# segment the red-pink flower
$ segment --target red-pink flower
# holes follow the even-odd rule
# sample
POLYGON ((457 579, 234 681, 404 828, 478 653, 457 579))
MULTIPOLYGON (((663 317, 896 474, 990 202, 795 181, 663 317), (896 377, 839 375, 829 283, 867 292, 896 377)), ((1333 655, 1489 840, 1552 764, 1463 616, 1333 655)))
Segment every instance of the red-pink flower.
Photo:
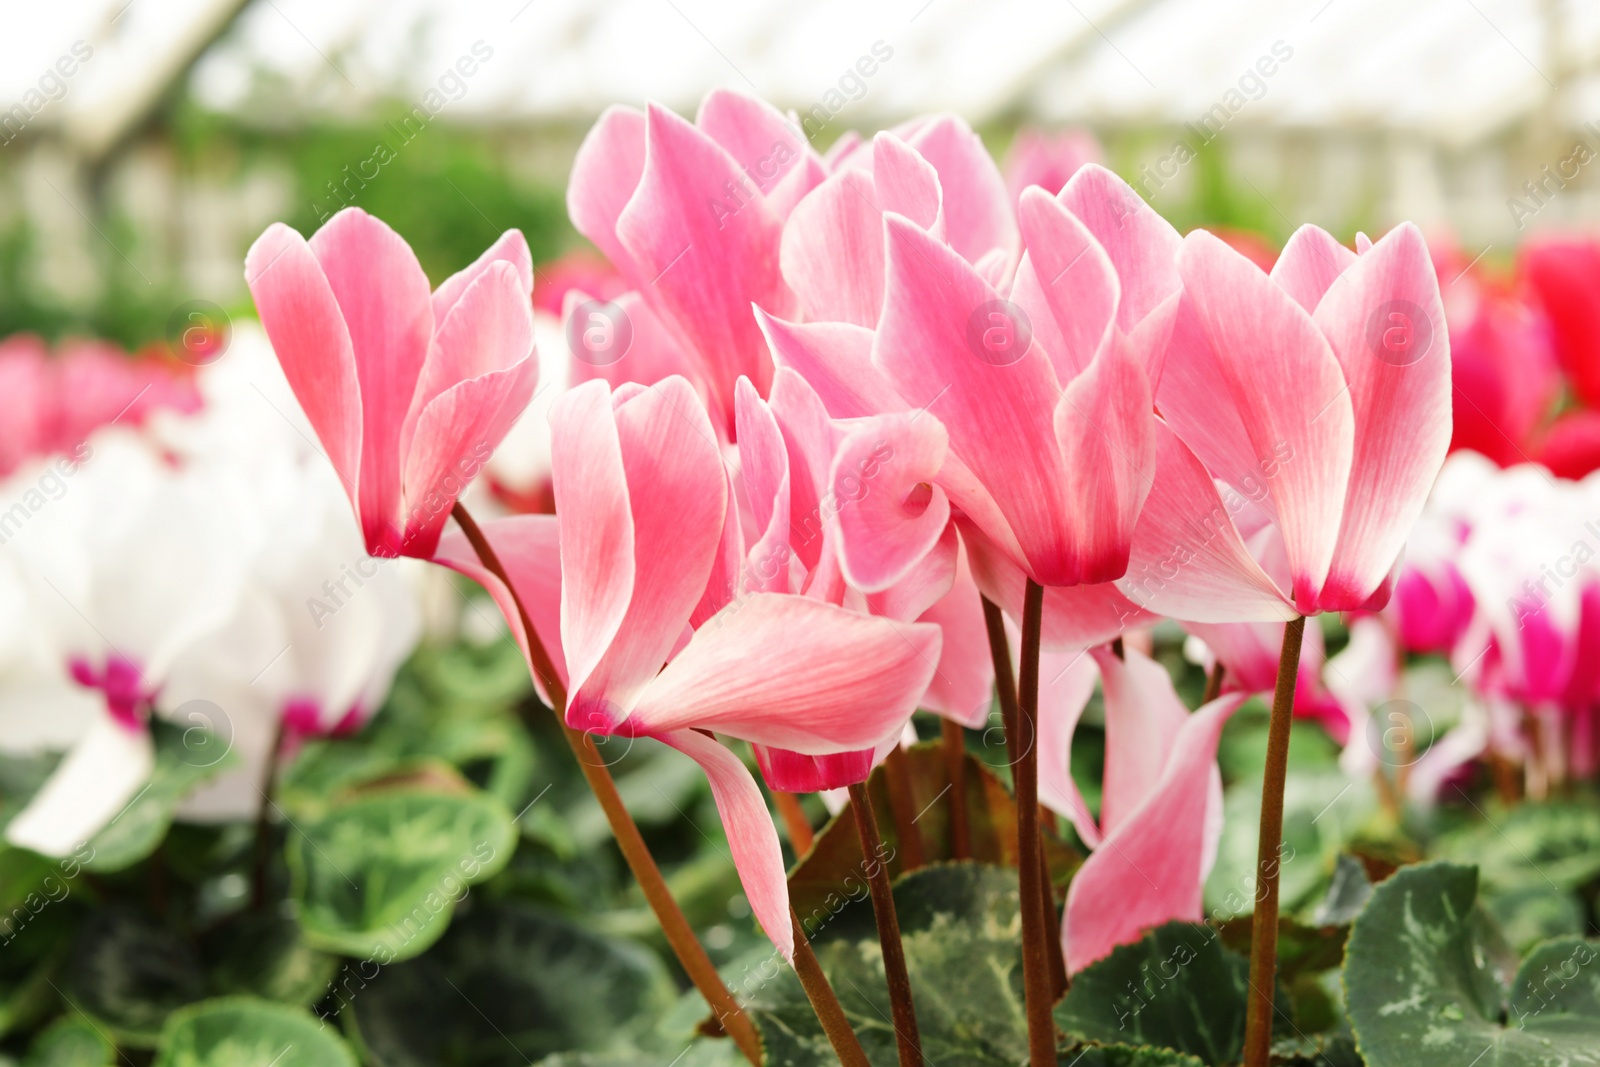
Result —
POLYGON ((1555 353, 1571 380, 1578 397, 1589 407, 1600 407, 1600 242, 1589 236, 1549 235, 1530 240, 1518 256, 1518 271, 1535 292, 1552 325, 1555 353))
POLYGON ((335 214, 308 242, 284 224, 274 224, 257 240, 246 258, 246 276, 262 322, 290 383, 358 513, 370 554, 430 558, 454 502, 531 399, 537 376, 531 304, 533 266, 521 232, 510 230, 475 262, 430 293, 427 278, 408 245, 384 223, 353 207, 335 214))
MULTIPOLYGON (((972 726, 987 718, 993 675, 977 589, 942 492, 919 482, 916 472, 943 457, 944 431, 936 420, 899 412, 846 421, 830 419, 815 391, 790 368, 778 368, 770 402, 761 400, 747 380, 740 380, 737 392, 739 482, 749 511, 726 525, 718 566, 698 613, 708 614, 755 592, 792 592, 838 604, 849 603, 887 621, 936 623, 944 635, 938 666, 920 706, 972 726), (838 552, 847 528, 858 542, 884 550, 861 570, 847 567, 838 552)), ((818 758, 759 745, 755 751, 769 786, 787 792, 812 792, 842 787, 865 779, 874 761, 873 749, 818 758)))

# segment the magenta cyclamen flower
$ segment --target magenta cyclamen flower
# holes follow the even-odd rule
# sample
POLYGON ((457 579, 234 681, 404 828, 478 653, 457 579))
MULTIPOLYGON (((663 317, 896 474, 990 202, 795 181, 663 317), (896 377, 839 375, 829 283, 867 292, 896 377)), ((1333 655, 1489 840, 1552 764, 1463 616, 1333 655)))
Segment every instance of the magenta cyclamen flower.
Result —
POLYGON ((274 224, 255 242, 246 259, 246 276, 263 324, 291 385, 358 513, 369 554, 431 558, 452 505, 529 402, 537 379, 531 303, 532 261, 521 232, 508 231, 472 265, 448 279, 434 292, 409 246, 385 224, 356 208, 345 208, 307 240, 283 224, 274 224))

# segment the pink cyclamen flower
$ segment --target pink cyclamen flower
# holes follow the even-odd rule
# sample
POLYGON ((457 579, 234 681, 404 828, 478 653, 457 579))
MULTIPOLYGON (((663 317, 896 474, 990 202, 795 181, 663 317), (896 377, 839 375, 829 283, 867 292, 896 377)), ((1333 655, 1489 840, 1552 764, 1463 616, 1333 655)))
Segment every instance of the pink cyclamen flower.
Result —
POLYGON ((246 259, 246 276, 262 322, 291 385, 358 513, 369 554, 430 558, 453 503, 530 400, 537 378, 530 297, 533 279, 530 253, 520 231, 508 231, 475 262, 430 293, 426 275, 408 245, 385 224, 356 208, 345 208, 307 240, 284 224, 273 224, 253 245, 246 259))
POLYGON ((1070 819, 1092 854, 1072 879, 1063 916, 1062 937, 1068 971, 1074 973, 1106 955, 1116 946, 1136 942, 1146 929, 1173 920, 1196 922, 1202 918, 1202 886, 1216 856, 1222 825, 1222 789, 1215 757, 1222 728, 1245 695, 1228 693, 1191 714, 1182 704, 1164 667, 1129 646, 1122 660, 1102 646, 1091 654, 1047 655, 1043 672, 1050 680, 1041 691, 1040 802, 1070 819), (1106 754, 1100 817, 1095 821, 1072 779, 1068 763, 1073 732, 1094 688, 1097 667, 1105 697, 1106 754))
POLYGON ((750 309, 753 303, 785 317, 793 313, 794 299, 779 272, 778 253, 783 224, 795 202, 823 177, 823 166, 797 125, 767 103, 736 93, 717 90, 706 97, 693 124, 654 103, 644 113, 618 106, 606 110, 579 148, 568 189, 568 209, 576 229, 595 243, 689 353, 716 402, 713 409, 724 427, 732 425, 734 382, 743 374, 765 393, 773 367, 750 309))
POLYGON ((1157 485, 1126 581, 1139 589, 1134 599, 1151 610, 1200 621, 1237 621, 1219 614, 1254 603, 1259 618, 1383 607, 1390 594, 1395 562, 1450 446, 1450 350, 1436 276, 1418 228, 1405 223, 1356 254, 1313 226, 1297 230, 1269 275, 1204 230, 1189 234, 1177 259, 1185 288, 1156 401, 1163 417, 1161 479, 1171 476, 1170 493, 1157 485), (1189 563, 1195 552, 1232 561, 1218 570, 1189 563), (1155 528, 1178 511, 1203 519, 1155 528))
POLYGON ((1036 187, 1023 192, 1020 215, 1025 252, 1005 298, 982 274, 920 225, 896 214, 886 216, 887 280, 884 309, 873 344, 873 362, 907 403, 928 409, 949 431, 949 451, 961 464, 931 474, 975 527, 1032 579, 1045 587, 1111 582, 1126 572, 1133 529, 1155 471, 1156 431, 1151 398, 1178 302, 1179 281, 1171 259, 1180 239, 1129 187, 1100 167, 1085 167, 1054 199, 1036 187))
POLYGON ((1084 129, 1069 129, 1051 133, 1030 127, 1019 130, 1006 155, 1003 170, 1013 201, 1017 201, 1026 188, 1036 185, 1052 196, 1057 194, 1076 173, 1086 165, 1103 163, 1103 150, 1092 133, 1084 129))
POLYGON ((0 476, 8 474, 29 459, 55 454, 84 458, 86 437, 106 424, 138 428, 158 409, 192 413, 200 407, 199 393, 191 375, 183 368, 150 356, 132 357, 108 344, 91 341, 68 341, 51 356, 40 337, 21 333, 0 341, 0 476))
MULTIPOLYGON (((711 420, 687 380, 673 376, 651 387, 632 385, 613 392, 603 381, 588 382, 562 396, 552 411, 556 516, 518 516, 485 526, 560 673, 568 679, 567 722, 595 734, 652 737, 689 755, 706 771, 752 911, 782 952, 793 952, 782 851, 764 800, 745 763, 711 736, 711 731, 816 758, 871 748, 901 729, 930 680, 942 643, 937 626, 870 617, 817 599, 781 592, 755 592, 703 616, 698 612, 723 543, 731 492, 711 420), (558 613, 559 644, 545 635, 558 613), (559 574, 549 565, 559 544, 559 574)), ((453 534, 441 560, 467 573, 482 574, 453 534)), ((505 587, 484 575, 520 641, 525 637, 505 587)))
MULTIPOLYGON (((829 418, 816 392, 790 368, 778 368, 770 402, 759 399, 749 381, 741 378, 736 393, 739 475, 749 516, 730 514, 717 571, 698 612, 705 615, 757 592, 793 592, 839 605, 849 600, 881 619, 937 623, 945 637, 936 673, 920 704, 928 710, 973 726, 987 716, 993 679, 979 597, 943 495, 905 475, 926 465, 926 451, 943 452, 944 431, 935 420, 893 413, 845 422, 829 418), (909 542, 888 554, 905 560, 904 566, 868 567, 868 580, 844 567, 838 552, 845 526, 861 526, 860 540, 909 542)), ((759 764, 771 788, 789 792, 813 792, 839 788, 864 780, 886 748, 815 757, 762 746, 755 748, 759 764)))

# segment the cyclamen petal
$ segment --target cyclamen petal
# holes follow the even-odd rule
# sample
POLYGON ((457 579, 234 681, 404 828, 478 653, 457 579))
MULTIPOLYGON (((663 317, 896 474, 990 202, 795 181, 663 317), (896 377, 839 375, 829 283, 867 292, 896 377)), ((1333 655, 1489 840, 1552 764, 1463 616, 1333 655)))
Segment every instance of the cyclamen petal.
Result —
POLYGON ((277 354, 283 370, 355 508, 360 509, 359 483, 362 448, 362 393, 357 378, 353 346, 340 307, 317 259, 304 238, 284 224, 274 223, 254 242, 245 260, 245 274, 263 326, 277 354))
POLYGON ((1186 238, 1178 259, 1185 283, 1185 299, 1193 298, 1195 315, 1215 363, 1218 378, 1201 394, 1187 395, 1186 390, 1164 390, 1159 405, 1174 429, 1187 440, 1189 428, 1213 418, 1216 407, 1233 407, 1250 451, 1230 457, 1230 469, 1212 470, 1242 491, 1263 483, 1288 549, 1296 604, 1303 612, 1313 610, 1332 561, 1345 489, 1351 470, 1354 424, 1348 383, 1331 346, 1308 314, 1246 258, 1212 235, 1199 230, 1186 238))
POLYGON ((941 637, 937 627, 867 616, 801 596, 760 593, 738 600, 705 624, 641 694, 630 721, 634 729, 651 734, 694 726, 809 755, 822 755, 870 747, 896 731, 909 717, 932 676, 940 654, 941 637))
MULTIPOLYGON (((958 256, 907 220, 892 214, 888 220, 889 279, 884 314, 874 345, 874 360, 910 405, 928 408, 949 431, 950 446, 993 497, 1011 527, 1009 531, 991 530, 990 537, 1002 544, 1015 537, 1031 576, 1047 585, 1070 585, 1080 580, 1077 547, 1064 538, 1067 476, 1052 420, 1061 389, 1041 347, 1031 343, 1024 351, 988 353, 972 340, 989 328, 990 313, 999 316, 995 329, 1015 328, 996 292, 958 256)), ((1010 342, 1018 348, 1025 339, 1013 334, 1010 342)))
POLYGON ((658 303, 703 366, 726 422, 733 422, 733 383, 742 373, 764 391, 771 380, 771 362, 749 307, 753 302, 778 315, 791 315, 795 299, 779 273, 778 251, 783 223, 756 190, 743 190, 745 178, 737 162, 705 133, 669 111, 652 104, 647 114, 647 148, 643 177, 615 224, 618 238, 638 264, 643 280, 639 288, 658 303))
POLYGON ((1337 546, 1327 583, 1317 604, 1323 611, 1360 609, 1385 580, 1421 510, 1449 447, 1451 428, 1451 380, 1450 347, 1438 285, 1425 242, 1415 225, 1404 224, 1383 237, 1346 270, 1317 307, 1315 319, 1341 362, 1354 413, 1354 451, 1337 546))
MULTIPOLYGON (((722 538, 727 480, 710 422, 685 379, 671 378, 623 399, 611 398, 620 466, 601 476, 612 484, 598 484, 594 490, 608 507, 614 507, 616 477, 623 481, 633 542, 633 567, 626 611, 593 671, 573 687, 566 715, 576 728, 608 729, 627 717, 634 701, 671 655, 705 589, 722 538)), ((573 544, 587 522, 569 528, 565 502, 590 491, 588 485, 568 483, 563 466, 556 466, 556 489, 563 544, 573 544)))
POLYGON ((882 212, 874 179, 870 173, 852 169, 833 174, 796 206, 785 224, 779 249, 782 274, 809 320, 824 320, 870 328, 876 324, 882 303, 883 287, 882 212))
POLYGON ((1244 698, 1238 695, 1220 697, 1189 716, 1172 742, 1172 755, 1151 793, 1110 832, 1074 876, 1064 909, 1062 937, 1068 973, 1073 974, 1106 955, 1116 946, 1136 942, 1146 929, 1173 920, 1194 922, 1202 919, 1202 890, 1210 815, 1209 797, 1214 783, 1216 749, 1222 727, 1244 698))
POLYGON ((943 490, 932 483, 943 464, 948 441, 943 425, 931 418, 918 419, 916 415, 890 414, 863 421, 838 445, 830 474, 831 516, 838 529, 841 565, 848 582, 865 593, 878 593, 900 581, 932 549, 947 527, 951 507, 943 490))
POLYGON ((761 791, 741 760, 713 738, 694 730, 682 730, 661 734, 658 739, 693 758, 706 774, 728 839, 732 857, 753 914, 785 959, 791 959, 794 951, 793 928, 790 917, 788 890, 779 839, 761 791))

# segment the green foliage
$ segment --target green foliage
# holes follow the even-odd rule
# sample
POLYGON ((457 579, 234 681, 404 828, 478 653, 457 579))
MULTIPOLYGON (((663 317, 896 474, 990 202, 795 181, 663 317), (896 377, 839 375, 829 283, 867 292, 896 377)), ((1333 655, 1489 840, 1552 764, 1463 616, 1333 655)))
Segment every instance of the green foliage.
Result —
POLYGON ((104 1033, 90 1021, 81 1017, 65 1016, 41 1033, 29 1049, 23 1067, 109 1067, 116 1062, 117 1048, 104 1033))
POLYGON ((1151 1046, 1194 1056, 1212 1067, 1236 1061, 1242 1048, 1248 987, 1248 959, 1223 947, 1216 929, 1200 925, 1171 923, 1148 932, 1137 944, 1120 946, 1078 974, 1055 1012, 1056 1022, 1067 1034, 1081 1041, 1151 1046))
POLYGON ((537 908, 509 905, 479 910, 455 923, 446 937, 425 956, 381 971, 370 986, 343 990, 365 1053, 372 1061, 395 1067, 516 1067, 548 1054, 572 1050, 623 1056, 655 1047, 654 1024, 675 1000, 675 988, 661 960, 638 945, 594 933, 573 920, 537 908))
POLYGON ((1441 837, 1433 852, 1439 857, 1477 866, 1485 890, 1508 890, 1537 887, 1573 890, 1600 874, 1600 802, 1590 797, 1565 801, 1519 805, 1508 812, 1496 805, 1483 809, 1482 817, 1441 837))
POLYGON ((212 738, 196 739, 197 728, 186 728, 157 719, 150 724, 155 745, 155 767, 149 784, 103 829, 88 843, 92 854, 84 864, 89 870, 103 873, 121 870, 149 856, 165 838, 177 805, 195 787, 237 763, 237 756, 224 748, 222 757, 213 755, 220 747, 212 738))
MULTIPOLYGON (((1028 1053, 1023 1004, 1017 879, 1013 870, 968 862, 939 864, 912 872, 896 882, 894 892, 925 1055, 930 1063, 997 1067, 1025 1061, 1028 1053)), ((868 1055, 874 1063, 895 1063, 895 1044, 883 966, 868 901, 849 904, 813 940, 817 955, 868 1055)), ((770 1063, 802 1067, 838 1063, 795 976, 780 962, 770 968, 770 978, 742 993, 762 1032, 770 1063)))
POLYGON ((1427 1067, 1468 1063, 1492 1049, 1496 1064, 1536 1067, 1600 1063, 1600 943, 1569 937, 1543 942, 1518 967, 1477 900, 1479 877, 1476 869, 1435 861, 1403 869, 1378 886, 1352 929, 1343 976, 1356 1042, 1369 1067, 1427 1067))
POLYGON ((154 1067, 272 1067, 283 1062, 292 1062, 299 1067, 356 1067, 356 1061, 344 1041, 308 1013, 271 1002, 245 997, 229 997, 201 1002, 173 1014, 163 1031, 154 1067))
POLYGON ((381 790, 334 806, 326 815, 303 826, 289 837, 287 854, 299 920, 311 943, 327 950, 386 963, 415 956, 439 938, 468 887, 495 875, 508 861, 516 833, 509 812, 488 796, 402 788, 381 790))

